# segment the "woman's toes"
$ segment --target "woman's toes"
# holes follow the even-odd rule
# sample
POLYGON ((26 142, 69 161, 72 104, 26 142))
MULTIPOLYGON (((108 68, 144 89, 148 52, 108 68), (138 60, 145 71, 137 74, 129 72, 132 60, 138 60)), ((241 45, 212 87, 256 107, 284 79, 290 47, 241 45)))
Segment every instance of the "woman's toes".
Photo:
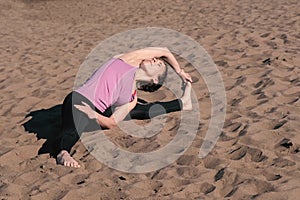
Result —
POLYGON ((68 167, 72 167, 79 168, 80 166, 76 160, 75 161, 68 152, 64 151, 63 151, 59 153, 57 157, 58 164, 61 164, 68 167))

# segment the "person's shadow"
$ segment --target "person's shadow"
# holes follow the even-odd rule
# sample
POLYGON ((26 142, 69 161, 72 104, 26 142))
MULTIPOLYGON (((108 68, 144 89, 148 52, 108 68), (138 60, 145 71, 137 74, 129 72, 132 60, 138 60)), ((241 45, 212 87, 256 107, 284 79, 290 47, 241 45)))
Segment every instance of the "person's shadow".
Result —
MULTIPOLYGON (((37 139, 46 139, 41 148, 39 149, 38 154, 45 154, 49 153, 51 157, 56 157, 58 153, 59 148, 58 146, 57 139, 59 135, 61 130, 62 120, 61 116, 62 108, 62 104, 59 104, 47 109, 44 109, 33 111, 26 115, 24 119, 29 119, 24 123, 22 125, 27 132, 36 134, 37 139)), ((141 114, 138 108, 137 111, 133 110, 126 116, 124 120, 138 119, 136 120, 150 119, 150 114, 145 115, 143 111, 141 114)), ((91 122, 91 126, 86 128, 86 131, 92 131, 101 129, 98 124, 92 123, 91 122)), ((137 107, 143 104, 147 104, 149 110, 152 104, 142 99, 138 98, 138 103, 137 107)), ((165 109, 159 109, 155 113, 153 109, 152 117, 154 117, 165 113, 165 109)), ((112 115, 112 110, 110 106, 103 114, 104 116, 108 117, 112 115)))
POLYGON ((57 153, 57 146, 55 142, 56 139, 60 132, 62 120, 61 121, 61 116, 62 104, 59 105, 56 105, 50 108, 33 111, 28 114, 27 114, 25 118, 30 118, 29 120, 22 124, 25 129, 27 132, 36 134, 37 139, 46 139, 46 140, 40 149, 39 148, 38 154, 44 154, 49 153, 51 157, 55 157, 57 153))

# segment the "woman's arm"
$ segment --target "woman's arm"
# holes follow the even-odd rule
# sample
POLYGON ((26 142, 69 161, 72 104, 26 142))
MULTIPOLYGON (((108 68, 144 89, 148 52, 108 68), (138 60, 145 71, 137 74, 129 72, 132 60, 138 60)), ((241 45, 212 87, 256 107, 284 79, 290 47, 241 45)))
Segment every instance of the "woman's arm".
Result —
POLYGON ((115 124, 116 124, 121 121, 125 119, 125 118, 134 107, 136 106, 137 102, 137 95, 135 95, 133 101, 123 105, 116 107, 111 117, 110 118, 114 120, 115 124))
POLYGON ((192 82, 192 80, 189 74, 185 73, 183 69, 180 66, 174 55, 170 52, 168 48, 164 47, 149 47, 147 48, 136 50, 122 55, 118 57, 131 65, 138 66, 143 60, 157 58, 161 58, 161 57, 170 64, 177 73, 185 80, 192 82))
POLYGON ((83 102, 80 102, 84 105, 74 105, 77 109, 86 114, 88 117, 89 118, 96 121, 102 128, 111 128, 115 126, 116 124, 116 123, 113 119, 113 118, 108 117, 101 115, 91 108, 87 103, 83 102))
POLYGON ((107 117, 102 115, 98 113, 96 113, 96 118, 95 118, 97 123, 103 128, 111 129, 112 128, 116 126, 117 124, 115 120, 111 117, 107 117))
POLYGON ((116 108, 113 114, 109 117, 104 116, 98 113, 92 109, 89 105, 84 102, 81 103, 84 105, 75 105, 75 107, 79 110, 83 112, 91 119, 95 119, 98 124, 103 128, 108 128, 108 129, 112 128, 116 126, 118 122, 122 121, 128 114, 136 105, 137 101, 137 97, 135 94, 135 97, 133 101, 123 105, 116 108))
POLYGON ((168 48, 164 47, 149 47, 147 48, 141 49, 126 53, 118 57, 132 65, 137 66, 144 60, 149 59, 164 57, 169 64, 172 65, 172 66, 176 72, 179 72, 180 71, 180 67, 177 61, 174 56, 169 50, 168 48))

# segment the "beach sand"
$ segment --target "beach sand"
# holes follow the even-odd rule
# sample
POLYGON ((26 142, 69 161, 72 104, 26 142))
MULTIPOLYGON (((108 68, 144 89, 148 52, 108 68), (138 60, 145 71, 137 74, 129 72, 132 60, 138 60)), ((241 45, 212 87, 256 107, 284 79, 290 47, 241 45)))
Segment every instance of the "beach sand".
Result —
MULTIPOLYGON (((299 0, 277 1, 185 1, 144 1, 132 0, 128 1, 92 0, 81 1, 35 0, 0 0, 0 86, 1 90, 0 103, 1 120, 0 129, 0 199, 253 199, 297 199, 300 194, 300 99, 300 34, 299 0), (221 136, 212 151, 203 160, 197 156, 210 121, 211 102, 209 93, 204 81, 194 68, 180 58, 180 63, 191 75, 194 81, 193 86, 201 113, 197 135, 190 147, 178 160, 157 171, 137 174, 118 171, 107 166, 96 159, 89 153, 81 142, 76 143, 72 152, 75 159, 83 166, 79 170, 57 165, 53 155, 52 143, 59 130, 61 105, 65 96, 72 90, 77 72, 85 57, 102 41, 115 34, 136 28, 161 27, 171 29, 187 35, 196 41, 207 51, 218 67, 225 85, 227 102, 226 111, 226 118, 221 136)), ((172 140, 178 129, 180 112, 166 115, 168 122, 161 133, 149 140, 127 136, 119 127, 104 132, 122 149, 134 152, 150 152, 162 147, 172 140)), ((153 95, 139 93, 149 101, 160 100, 169 100, 173 98, 168 89, 162 89, 153 95)), ((145 126, 149 120, 135 122, 145 126)))

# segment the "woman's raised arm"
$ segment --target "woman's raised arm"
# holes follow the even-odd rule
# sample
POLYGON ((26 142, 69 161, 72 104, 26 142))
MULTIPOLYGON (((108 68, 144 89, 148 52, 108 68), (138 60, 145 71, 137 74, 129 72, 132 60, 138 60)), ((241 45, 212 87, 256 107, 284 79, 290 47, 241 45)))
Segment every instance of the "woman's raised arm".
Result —
POLYGON ((148 47, 141 49, 137 50, 121 55, 119 58, 130 64, 135 66, 139 66, 139 65, 143 60, 157 58, 161 58, 170 64, 173 68, 185 81, 189 81, 192 82, 192 80, 189 74, 185 73, 183 69, 180 66, 174 55, 172 54, 168 48, 164 47, 148 47))

